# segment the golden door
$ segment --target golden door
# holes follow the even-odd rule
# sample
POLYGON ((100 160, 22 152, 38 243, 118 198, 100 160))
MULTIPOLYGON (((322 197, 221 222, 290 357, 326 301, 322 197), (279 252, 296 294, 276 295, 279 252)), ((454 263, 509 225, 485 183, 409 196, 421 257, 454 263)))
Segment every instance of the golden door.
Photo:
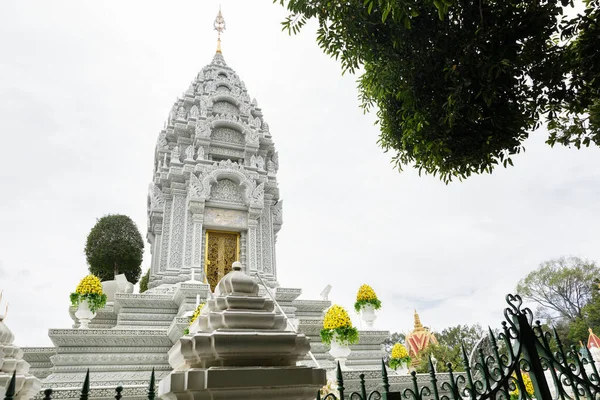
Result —
POLYGON ((205 271, 206 281, 210 286, 212 292, 217 284, 226 274, 232 270, 232 264, 239 259, 239 233, 216 231, 206 231, 205 264, 205 271))

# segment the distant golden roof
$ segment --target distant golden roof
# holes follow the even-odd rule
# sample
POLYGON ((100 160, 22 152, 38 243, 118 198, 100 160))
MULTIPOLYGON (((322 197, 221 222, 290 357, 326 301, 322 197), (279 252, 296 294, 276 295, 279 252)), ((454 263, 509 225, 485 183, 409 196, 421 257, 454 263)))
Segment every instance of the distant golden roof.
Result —
POLYGON ((426 328, 422 324, 420 318, 418 314, 415 309, 414 314, 414 328, 412 332, 408 334, 406 338, 406 342, 409 347, 409 352, 411 357, 416 357, 420 353, 428 346, 432 343, 437 345, 437 340, 433 334, 426 328))

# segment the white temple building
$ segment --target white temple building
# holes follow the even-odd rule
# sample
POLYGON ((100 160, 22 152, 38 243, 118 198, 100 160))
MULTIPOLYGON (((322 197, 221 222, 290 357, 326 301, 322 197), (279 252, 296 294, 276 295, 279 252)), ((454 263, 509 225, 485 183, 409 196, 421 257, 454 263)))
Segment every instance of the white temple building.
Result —
MULTIPOLYGON (((261 292, 276 299, 278 313, 284 313, 290 322, 288 326, 309 337, 312 354, 305 357, 301 364, 333 370, 334 363, 319 335, 325 310, 332 304, 329 300, 299 300, 302 289, 281 287, 277 278, 276 240, 283 223, 282 206, 277 181, 279 161, 272 134, 257 101, 253 100, 237 73, 226 64, 219 47, 210 64, 201 69, 182 97, 176 101, 169 113, 165 128, 159 133, 155 151, 153 174, 147 198, 148 220, 147 236, 152 256, 148 291, 141 293, 117 293, 90 323, 90 329, 80 329, 72 306, 70 312, 74 322, 72 327, 48 330, 54 348, 24 348, 24 358, 31 366, 31 373, 43 380, 40 387, 54 389, 53 398, 78 398, 85 373, 89 368, 93 398, 113 398, 116 385, 124 386, 123 397, 144 399, 150 375, 154 368, 158 382, 171 372, 167 353, 183 334, 189 323, 188 315, 199 301, 204 303, 220 279, 231 270, 233 262, 241 261, 245 273, 255 278, 261 285, 261 292)), ((382 352, 381 343, 389 336, 388 331, 360 331, 360 342, 354 346, 346 365, 357 372, 372 371, 372 378, 379 382, 382 352)))

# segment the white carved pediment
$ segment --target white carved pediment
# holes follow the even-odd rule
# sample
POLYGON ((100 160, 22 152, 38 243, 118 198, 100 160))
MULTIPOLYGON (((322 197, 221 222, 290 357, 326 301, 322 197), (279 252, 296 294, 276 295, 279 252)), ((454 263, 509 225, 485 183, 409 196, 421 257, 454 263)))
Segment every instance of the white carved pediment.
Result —
POLYGON ((245 170, 243 166, 229 160, 224 160, 209 167, 206 174, 202 180, 202 184, 204 189, 205 198, 213 199, 212 192, 219 180, 227 179, 237 184, 242 197, 242 204, 250 205, 250 197, 253 191, 256 187, 252 174, 245 170))
POLYGON ((244 204, 243 189, 240 184, 232 180, 225 178, 217 180, 213 185, 211 191, 210 200, 213 201, 237 204, 244 204))

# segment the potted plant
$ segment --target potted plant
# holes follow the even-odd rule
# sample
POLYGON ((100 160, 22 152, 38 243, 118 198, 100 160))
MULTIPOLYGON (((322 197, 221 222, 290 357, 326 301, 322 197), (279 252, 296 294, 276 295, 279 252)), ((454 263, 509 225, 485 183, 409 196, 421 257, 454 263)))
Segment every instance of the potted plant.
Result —
POLYGON ((393 347, 391 352, 391 356, 389 362, 390 368, 397 372, 398 375, 406 375, 408 372, 408 366, 411 361, 411 359, 405 346, 400 343, 396 343, 393 347))
POLYGON ((372 329, 375 319, 376 319, 375 310, 379 310, 381 307, 381 301, 377 297, 376 293, 369 285, 363 284, 359 289, 354 306, 356 312, 361 314, 361 318, 366 324, 369 329, 372 329))
POLYGON ((72 306, 77 307, 75 314, 80 323, 80 329, 89 329, 89 323, 96 315, 96 311, 104 307, 105 306, 107 297, 103 292, 102 285, 99 278, 93 275, 88 275, 81 280, 77 287, 75 292, 71 293, 70 298, 72 306))
POLYGON ((357 329, 352 326, 351 320, 346 310, 342 307, 338 305, 334 305, 327 310, 324 320, 320 335, 323 342, 332 346, 329 352, 340 365, 341 367, 345 367, 345 362, 351 351, 348 345, 357 343, 359 339, 359 334, 357 329))
POLYGON ((205 304, 206 303, 200 303, 196 308, 190 318, 189 327, 184 330, 184 334, 193 334, 199 331, 199 326, 198 324, 194 324, 197 320, 205 304))

